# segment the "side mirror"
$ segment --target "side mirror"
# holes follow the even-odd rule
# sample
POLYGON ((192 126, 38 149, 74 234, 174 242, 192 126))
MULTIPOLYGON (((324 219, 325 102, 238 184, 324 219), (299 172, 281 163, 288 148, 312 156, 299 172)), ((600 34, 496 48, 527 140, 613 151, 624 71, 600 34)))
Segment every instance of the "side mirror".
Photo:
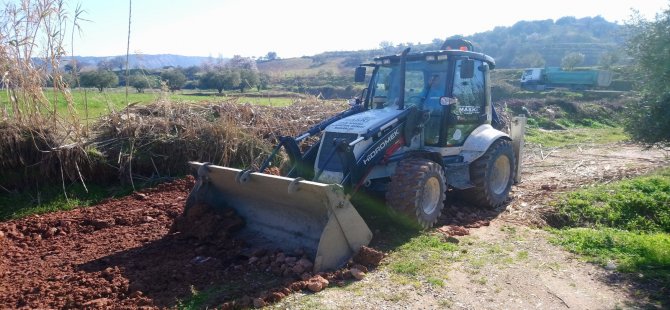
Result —
POLYGON ((360 83, 365 82, 366 71, 366 67, 357 67, 355 71, 355 75, 354 80, 355 82, 360 83))
POLYGON ((460 74, 460 78, 462 79, 466 79, 473 78, 474 76, 474 60, 463 60, 462 62, 461 60, 460 74))

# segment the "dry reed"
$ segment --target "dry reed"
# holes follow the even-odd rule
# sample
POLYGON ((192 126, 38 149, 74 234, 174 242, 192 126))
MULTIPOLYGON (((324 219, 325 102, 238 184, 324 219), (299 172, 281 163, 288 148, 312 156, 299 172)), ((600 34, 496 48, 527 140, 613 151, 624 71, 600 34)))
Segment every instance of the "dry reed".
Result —
MULTIPOLYGON (((323 102, 313 97, 298 99, 297 104, 282 108, 242 105, 234 101, 205 104, 171 103, 163 97, 156 103, 145 106, 131 106, 102 118, 91 128, 80 121, 61 65, 65 54, 65 37, 80 29, 78 22, 83 20, 81 7, 77 6, 73 15, 67 10, 64 0, 24 0, 18 3, 7 3, 0 18, 0 86, 6 99, 1 102, 0 135, 0 186, 5 189, 35 188, 48 184, 60 183, 64 187, 71 182, 104 182, 117 175, 126 181, 160 178, 181 175, 188 172, 187 161, 196 160, 237 167, 257 167, 277 141, 279 135, 294 135, 347 106, 323 102), (66 111, 59 111, 59 98, 64 98, 66 111), (48 84, 54 95, 46 96, 43 88, 48 84)), ((76 84, 76 74, 72 79, 76 84)))
POLYGON ((63 0, 24 0, 17 3, 7 3, 0 18, 0 74, 2 78, 0 85, 6 101, 2 102, 3 117, 0 121, 0 129, 2 133, 0 140, 0 158, 3 171, 0 175, 1 185, 8 188, 19 187, 23 184, 35 182, 58 174, 62 183, 78 179, 83 182, 82 170, 91 170, 83 143, 86 134, 77 115, 69 88, 65 81, 61 66, 65 43, 65 35, 69 27, 77 27, 77 18, 72 20, 63 0), (58 97, 65 99, 67 111, 59 111, 58 97), (53 90, 53 98, 46 97, 43 89, 48 84, 53 90))
POLYGON ((176 103, 163 101, 143 106, 132 106, 125 110, 113 113, 101 119, 96 127, 94 146, 107 156, 107 161, 116 166, 123 179, 127 180, 130 176, 131 158, 133 177, 141 179, 180 175, 188 172, 187 161, 194 160, 214 163, 219 165, 250 168, 256 168, 268 154, 280 135, 295 136, 330 115, 345 107, 341 105, 323 102, 312 98, 288 107, 278 108, 238 104, 234 99, 225 102, 205 104, 176 103))

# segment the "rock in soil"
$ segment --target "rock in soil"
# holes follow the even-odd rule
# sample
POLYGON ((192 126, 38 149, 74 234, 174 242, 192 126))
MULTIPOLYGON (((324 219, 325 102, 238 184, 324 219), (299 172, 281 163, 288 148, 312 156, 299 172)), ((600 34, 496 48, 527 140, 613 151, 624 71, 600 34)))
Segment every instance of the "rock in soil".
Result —
POLYGON ((353 277, 358 280, 362 280, 365 276, 366 274, 362 271, 356 268, 351 268, 350 271, 353 277))
POLYGON ((357 254, 353 257, 353 261, 359 264, 369 267, 373 268, 378 266, 384 256, 384 253, 368 247, 362 246, 359 250, 357 254))
POLYGON ((329 285, 329 281, 319 275, 316 276, 307 281, 307 287, 310 291, 314 292, 318 292, 324 289, 329 285))
POLYGON ((447 236, 462 236, 469 235, 469 230, 466 228, 462 226, 452 225, 444 225, 446 226, 439 227, 437 230, 447 236))
POLYGON ((266 306, 267 305, 265 301, 261 298, 256 298, 254 299, 253 300, 253 306, 256 308, 261 308, 266 306))

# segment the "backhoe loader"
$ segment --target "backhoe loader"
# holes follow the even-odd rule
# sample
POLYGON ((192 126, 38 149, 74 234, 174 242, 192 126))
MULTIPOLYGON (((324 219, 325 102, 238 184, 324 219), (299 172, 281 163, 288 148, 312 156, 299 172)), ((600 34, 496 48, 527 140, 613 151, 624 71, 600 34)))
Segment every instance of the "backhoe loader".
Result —
POLYGON ((348 198, 363 188, 385 192, 387 207, 412 218, 424 228, 433 227, 444 208, 446 195, 458 191, 475 207, 498 208, 506 201, 512 184, 518 180, 525 118, 515 118, 512 123, 511 136, 498 129, 499 121, 491 102, 490 72, 496 64, 491 57, 474 51, 471 43, 464 40, 446 40, 440 50, 415 53, 409 53, 409 48, 397 55, 379 57, 356 68, 355 82, 369 81, 361 96, 350 100, 350 108, 318 124, 297 137, 281 137, 277 146, 257 171, 243 170, 196 162, 189 163, 198 170, 196 184, 188 198, 185 213, 195 204, 204 204, 213 209, 233 208, 246 223, 242 232, 247 241, 283 249, 303 248, 314 261, 314 272, 339 267, 372 239, 372 233, 348 198), (283 177, 264 173, 282 148, 288 156, 291 165, 283 177), (300 146, 309 137, 317 137, 319 141, 306 148, 300 146))

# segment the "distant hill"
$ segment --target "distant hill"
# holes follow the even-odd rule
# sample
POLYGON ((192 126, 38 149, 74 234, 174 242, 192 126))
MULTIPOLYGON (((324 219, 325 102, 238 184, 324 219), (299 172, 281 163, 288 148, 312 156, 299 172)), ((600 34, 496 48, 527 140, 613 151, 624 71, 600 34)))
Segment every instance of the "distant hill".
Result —
POLYGON ((561 60, 566 53, 577 52, 585 55, 584 65, 589 66, 597 65, 604 54, 617 54, 620 60, 624 58, 622 52, 626 37, 621 25, 607 21, 600 16, 577 19, 573 17, 563 17, 556 20, 522 21, 516 23, 510 27, 497 27, 490 31, 475 34, 466 38, 472 40, 483 52, 495 57, 498 67, 513 68, 527 67, 534 57, 541 56, 547 66, 561 66, 561 60))
MULTIPOLYGON (((491 30, 464 37, 474 43, 476 50, 488 54, 495 59, 498 68, 521 68, 543 66, 560 66, 562 58, 568 53, 575 52, 581 53, 585 55, 583 66, 596 66, 604 56, 608 55, 620 63, 625 61, 623 46, 626 39, 622 25, 610 22, 599 16, 578 18, 568 16, 555 20, 520 21, 511 26, 496 27, 491 30)), ((378 56, 398 53, 410 46, 413 52, 439 49, 445 38, 437 38, 426 44, 411 44, 405 43, 395 45, 389 42, 382 42, 379 49, 352 51, 334 51, 296 58, 277 59, 269 61, 258 61, 259 70, 272 76, 350 75, 358 64, 369 61, 378 56)), ((165 54, 161 55, 130 55, 130 68, 158 69, 169 66, 180 67, 198 66, 212 58, 208 57, 187 56, 165 54)), ((121 57, 125 60, 125 56, 89 57, 76 56, 75 58, 87 65, 94 67, 101 61, 108 61, 121 57)), ((462 37, 451 33, 445 33, 445 37, 462 37)))
MULTIPOLYGON (((477 51, 488 54, 495 59, 498 68, 520 68, 542 66, 560 66, 562 58, 568 53, 573 52, 581 53, 585 55, 583 66, 597 66, 604 55, 608 55, 619 62, 625 61, 623 46, 626 39, 622 25, 610 22, 599 16, 581 18, 563 17, 556 20, 520 21, 509 27, 497 27, 492 30, 464 37, 473 42, 477 51)), ((337 74, 352 74, 353 68, 360 63, 372 60, 376 56, 398 53, 410 46, 414 52, 439 49, 445 38, 437 38, 427 44, 402 44, 394 45, 389 42, 384 42, 379 49, 369 50, 327 52, 311 56, 304 56, 300 58, 280 59, 258 63, 259 70, 273 74, 294 75, 316 74, 326 72, 337 74)), ((463 37, 445 33, 445 37, 463 37)))
MULTIPOLYGON (((210 59, 210 57, 194 56, 187 56, 167 54, 152 55, 136 54, 131 54, 129 57, 130 68, 155 69, 159 69, 165 67, 181 67, 185 68, 191 66, 198 66, 210 59)), ((104 61, 109 61, 120 57, 125 64, 125 55, 121 56, 105 56, 101 57, 89 56, 75 56, 74 58, 85 66, 96 67, 99 62, 104 61)))

